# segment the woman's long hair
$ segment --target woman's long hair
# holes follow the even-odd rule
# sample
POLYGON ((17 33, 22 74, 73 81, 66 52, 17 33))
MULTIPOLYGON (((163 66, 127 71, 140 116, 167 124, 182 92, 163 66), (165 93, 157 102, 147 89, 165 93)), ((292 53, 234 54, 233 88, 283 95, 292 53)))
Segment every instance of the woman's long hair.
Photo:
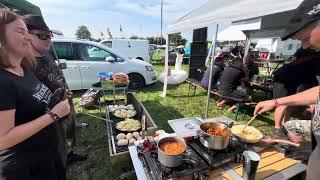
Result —
MULTIPOLYGON (((6 31, 6 25, 21 17, 6 9, 0 9, 0 68, 8 68, 13 67, 8 57, 8 53, 9 47, 7 46, 6 31)), ((36 61, 34 55, 33 57, 32 53, 30 49, 30 54, 26 54, 21 63, 21 66, 26 69, 28 70, 32 70, 34 69, 36 65, 36 61)))

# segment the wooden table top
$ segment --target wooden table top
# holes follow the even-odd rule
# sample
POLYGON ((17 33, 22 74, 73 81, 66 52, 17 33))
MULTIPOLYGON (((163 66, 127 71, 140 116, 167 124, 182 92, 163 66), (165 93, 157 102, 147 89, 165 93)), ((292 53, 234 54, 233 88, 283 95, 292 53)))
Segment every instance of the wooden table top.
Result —
MULTIPOLYGON (((282 153, 277 151, 272 148, 263 151, 259 153, 261 157, 258 168, 256 176, 256 179, 259 180, 267 178, 282 171, 291 167, 296 164, 300 163, 300 161, 288 158, 282 153)), ((225 170, 228 168, 219 168, 212 171, 210 171, 208 175, 209 175, 208 179, 228 179, 232 180, 237 178, 233 176, 225 170)), ((230 170, 231 169, 237 173, 238 177, 243 175, 242 174, 243 168, 241 163, 231 163, 226 166, 228 166, 230 170)))

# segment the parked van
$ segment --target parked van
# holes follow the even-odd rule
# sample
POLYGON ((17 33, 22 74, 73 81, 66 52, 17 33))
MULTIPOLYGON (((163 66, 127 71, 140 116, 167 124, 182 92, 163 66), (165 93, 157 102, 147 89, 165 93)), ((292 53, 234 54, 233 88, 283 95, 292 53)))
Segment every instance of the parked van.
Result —
POLYGON ((63 73, 71 90, 88 89, 99 80, 97 74, 100 72, 114 72, 112 73, 122 72, 128 75, 130 82, 129 86, 132 88, 139 88, 153 83, 157 81, 157 77, 155 69, 150 63, 135 59, 129 58, 122 54, 99 43, 85 40, 69 39, 52 39, 53 45, 49 50, 52 55, 56 54, 60 62, 66 64, 66 69, 63 69, 63 73))
POLYGON ((111 39, 109 40, 105 40, 101 41, 101 44, 113 49, 122 54, 123 54, 128 57, 131 58, 139 59, 148 62, 150 62, 149 46, 149 42, 147 40, 143 40, 123 39, 111 39))

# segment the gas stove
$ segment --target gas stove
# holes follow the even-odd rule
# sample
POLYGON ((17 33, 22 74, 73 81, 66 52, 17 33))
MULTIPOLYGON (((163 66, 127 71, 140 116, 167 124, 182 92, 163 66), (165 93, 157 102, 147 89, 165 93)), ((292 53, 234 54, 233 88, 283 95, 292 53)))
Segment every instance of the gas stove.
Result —
POLYGON ((189 146, 187 146, 185 159, 183 164, 177 167, 172 168, 163 166, 159 161, 157 151, 153 151, 143 152, 142 150, 138 150, 138 156, 142 163, 145 169, 145 172, 148 177, 148 179, 156 180, 183 179, 196 179, 201 176, 202 176, 202 174, 206 173, 208 169, 208 166, 206 162, 189 146))
POLYGON ((144 152, 142 148, 138 148, 138 156, 144 168, 145 173, 148 179, 156 180, 183 179, 200 179, 206 175, 208 171, 224 165, 231 162, 240 162, 242 156, 242 152, 247 149, 237 141, 231 140, 227 149, 221 150, 214 150, 207 148, 201 144, 197 137, 196 139, 190 140, 187 141, 186 158, 181 166, 173 168, 166 167, 161 164, 158 160, 158 156, 157 151, 145 151, 144 152))
POLYGON ((223 150, 216 150, 210 149, 202 145, 200 141, 196 139, 196 140, 189 142, 188 145, 197 152, 200 157, 207 163, 210 169, 216 168, 231 162, 240 162, 242 155, 243 151, 247 149, 241 144, 236 140, 232 140, 228 141, 230 142, 227 148, 223 150))

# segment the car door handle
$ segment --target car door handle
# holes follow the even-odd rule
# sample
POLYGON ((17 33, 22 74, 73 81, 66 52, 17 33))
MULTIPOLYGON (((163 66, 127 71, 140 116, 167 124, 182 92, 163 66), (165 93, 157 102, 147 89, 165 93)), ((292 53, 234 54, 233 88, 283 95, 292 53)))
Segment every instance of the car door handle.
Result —
POLYGON ((90 66, 80 66, 80 68, 89 69, 90 69, 90 66))
POLYGON ((67 65, 67 68, 76 69, 77 69, 77 66, 73 66, 67 65))

